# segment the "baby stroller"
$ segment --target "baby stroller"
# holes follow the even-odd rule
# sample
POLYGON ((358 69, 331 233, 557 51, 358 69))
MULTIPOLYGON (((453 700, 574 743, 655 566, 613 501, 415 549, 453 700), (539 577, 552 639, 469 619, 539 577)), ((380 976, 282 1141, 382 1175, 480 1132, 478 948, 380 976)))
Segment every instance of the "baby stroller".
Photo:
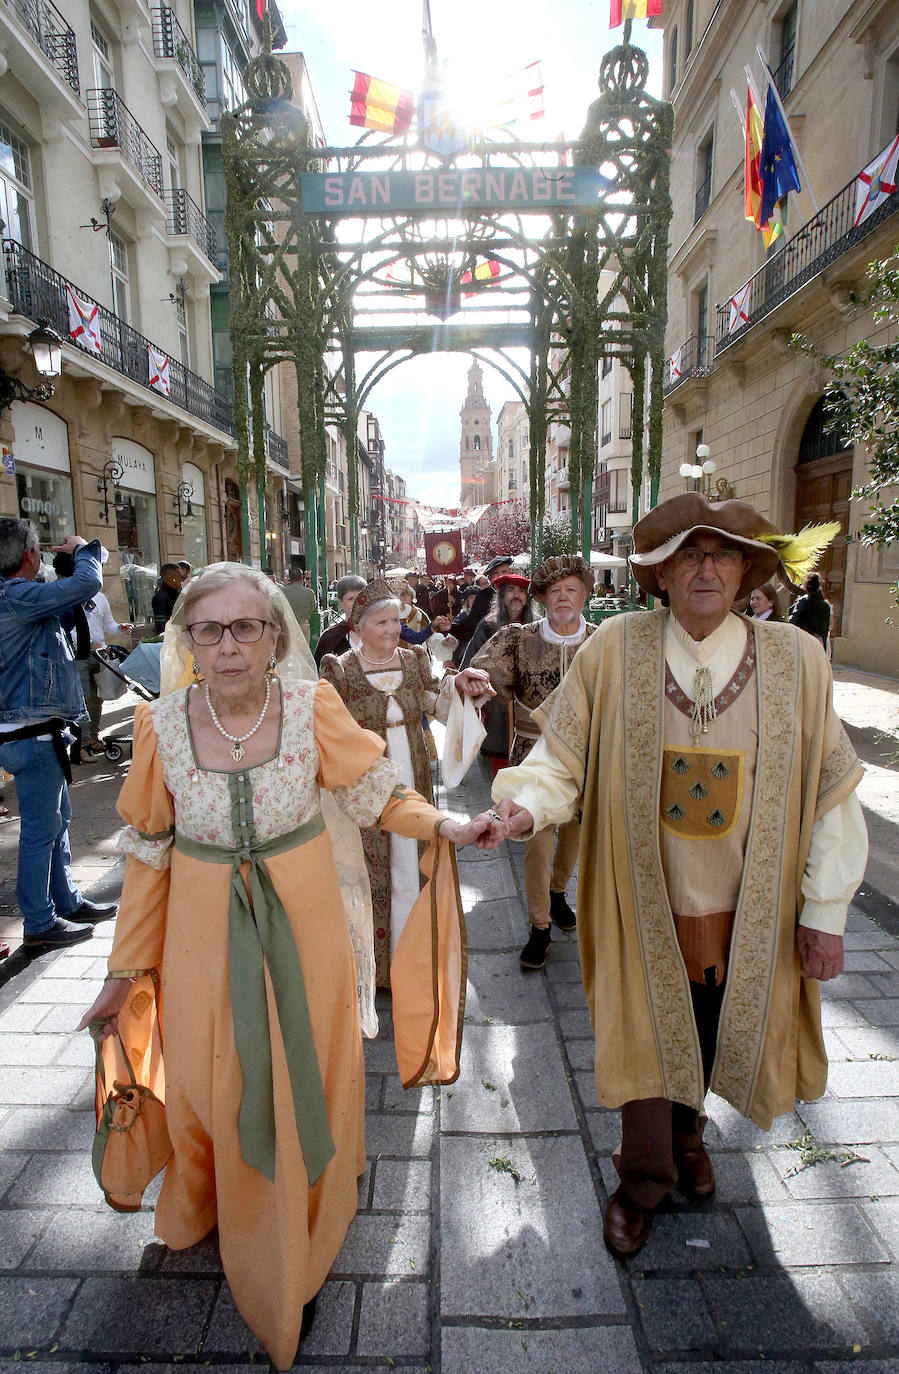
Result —
MULTIPOLYGON (((99 695, 105 701, 115 700, 129 690, 146 702, 154 700, 159 696, 160 679, 159 670, 159 644, 140 644, 123 659, 112 649, 92 651, 92 657, 102 666, 97 681, 99 695)), ((114 734, 103 737, 104 757, 112 763, 121 760, 126 746, 130 748, 133 742, 133 734, 114 734)))

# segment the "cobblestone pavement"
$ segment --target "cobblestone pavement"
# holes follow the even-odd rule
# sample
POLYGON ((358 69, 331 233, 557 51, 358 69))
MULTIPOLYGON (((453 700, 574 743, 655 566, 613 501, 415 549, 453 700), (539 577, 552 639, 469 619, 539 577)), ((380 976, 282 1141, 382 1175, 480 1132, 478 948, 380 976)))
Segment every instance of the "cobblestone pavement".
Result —
MULTIPOLYGON (((578 968, 576 939, 555 934, 546 972, 523 976, 516 960, 525 932, 519 848, 460 854, 459 869, 469 928, 469 986, 461 1078, 453 1087, 403 1093, 397 1079, 386 1003, 380 1038, 366 1045, 368 1170, 360 1183, 360 1209, 323 1291, 316 1323, 299 1362, 306 1369, 442 1371, 446 1374, 632 1374, 792 1374, 899 1373, 899 923, 894 925, 899 827, 899 775, 880 734, 895 727, 896 683, 838 672, 837 702, 870 766, 862 797, 876 834, 871 881, 849 916, 846 973, 823 990, 831 1073, 826 1097, 779 1120, 766 1136, 713 1097, 707 1134, 719 1182, 715 1203, 695 1205, 675 1196, 638 1258, 616 1263, 602 1247, 602 1206, 614 1180, 617 1116, 596 1107, 591 1068, 593 1043, 578 968)), ((103 977, 112 930, 100 926, 90 944, 28 961, 17 951, 0 974, 0 1371, 28 1366, 42 1374, 240 1370, 266 1359, 234 1310, 213 1241, 177 1255, 154 1241, 152 1208, 119 1216, 101 1204, 88 1161, 93 1128, 91 1043, 70 1031, 103 977)), ((83 770, 74 791, 77 876, 95 897, 117 888, 114 799, 120 770, 98 763, 83 770)), ((14 817, 0 826, 0 917, 11 909, 17 825, 14 817)), ((461 812, 486 803, 487 779, 477 766, 451 803, 461 812)))

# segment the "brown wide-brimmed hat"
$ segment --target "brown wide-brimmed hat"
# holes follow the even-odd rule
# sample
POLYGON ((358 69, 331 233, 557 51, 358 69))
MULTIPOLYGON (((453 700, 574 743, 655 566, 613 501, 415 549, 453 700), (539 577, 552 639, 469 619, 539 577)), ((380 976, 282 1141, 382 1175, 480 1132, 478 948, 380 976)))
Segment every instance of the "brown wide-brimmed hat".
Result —
POLYGON ((744 597, 773 576, 781 562, 779 550, 760 537, 765 536, 782 539, 781 531, 746 502, 735 499, 711 503, 699 492, 687 492, 664 501, 647 513, 633 528, 634 550, 630 562, 637 583, 647 593, 656 596, 663 595, 657 580, 657 567, 673 555, 693 534, 702 533, 722 536, 740 548, 750 563, 735 597, 744 597))
POLYGON ((349 626, 357 629, 364 614, 375 605, 381 602, 390 600, 397 601, 398 597, 395 586, 391 586, 385 578, 379 577, 367 583, 359 593, 351 609, 348 619, 349 626))
POLYGON ((594 588, 594 575, 587 561, 580 555, 565 555, 550 558, 544 561, 533 573, 530 580, 530 595, 542 603, 546 592, 554 583, 569 577, 578 577, 583 583, 588 593, 592 593, 594 588))

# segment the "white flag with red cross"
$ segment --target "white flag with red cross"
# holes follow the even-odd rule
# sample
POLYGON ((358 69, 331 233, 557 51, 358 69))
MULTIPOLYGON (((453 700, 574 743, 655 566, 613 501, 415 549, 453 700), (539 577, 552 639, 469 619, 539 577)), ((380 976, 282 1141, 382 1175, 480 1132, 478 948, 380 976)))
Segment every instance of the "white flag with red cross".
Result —
POLYGON ((101 347, 99 307, 96 303, 78 295, 67 282, 66 292, 69 320, 69 336, 82 347, 97 356, 101 356, 101 347))
POLYGON ((165 396, 170 396, 169 364, 169 357, 155 349, 152 345, 148 344, 149 385, 165 396))

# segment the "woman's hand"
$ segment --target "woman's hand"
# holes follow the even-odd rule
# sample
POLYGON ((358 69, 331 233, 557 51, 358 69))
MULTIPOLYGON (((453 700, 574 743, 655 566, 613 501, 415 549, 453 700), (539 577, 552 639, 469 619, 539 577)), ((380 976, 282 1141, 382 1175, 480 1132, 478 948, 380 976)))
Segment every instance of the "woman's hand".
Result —
POLYGON ((461 694, 476 697, 492 697, 496 694, 490 682, 489 674, 485 671, 472 668, 467 668, 457 673, 454 678, 455 689, 461 694))
POLYGON ((491 823, 490 819, 486 813, 481 813, 463 824, 448 818, 441 822, 439 829, 439 833, 441 837, 449 840, 458 846, 464 847, 489 834, 491 823))
POLYGON ((109 978, 105 981, 100 993, 92 1006, 84 1015, 76 1028, 77 1032, 88 1029, 92 1037, 99 1043, 118 1031, 117 1015, 126 1002, 131 989, 132 979, 127 978, 109 978))

